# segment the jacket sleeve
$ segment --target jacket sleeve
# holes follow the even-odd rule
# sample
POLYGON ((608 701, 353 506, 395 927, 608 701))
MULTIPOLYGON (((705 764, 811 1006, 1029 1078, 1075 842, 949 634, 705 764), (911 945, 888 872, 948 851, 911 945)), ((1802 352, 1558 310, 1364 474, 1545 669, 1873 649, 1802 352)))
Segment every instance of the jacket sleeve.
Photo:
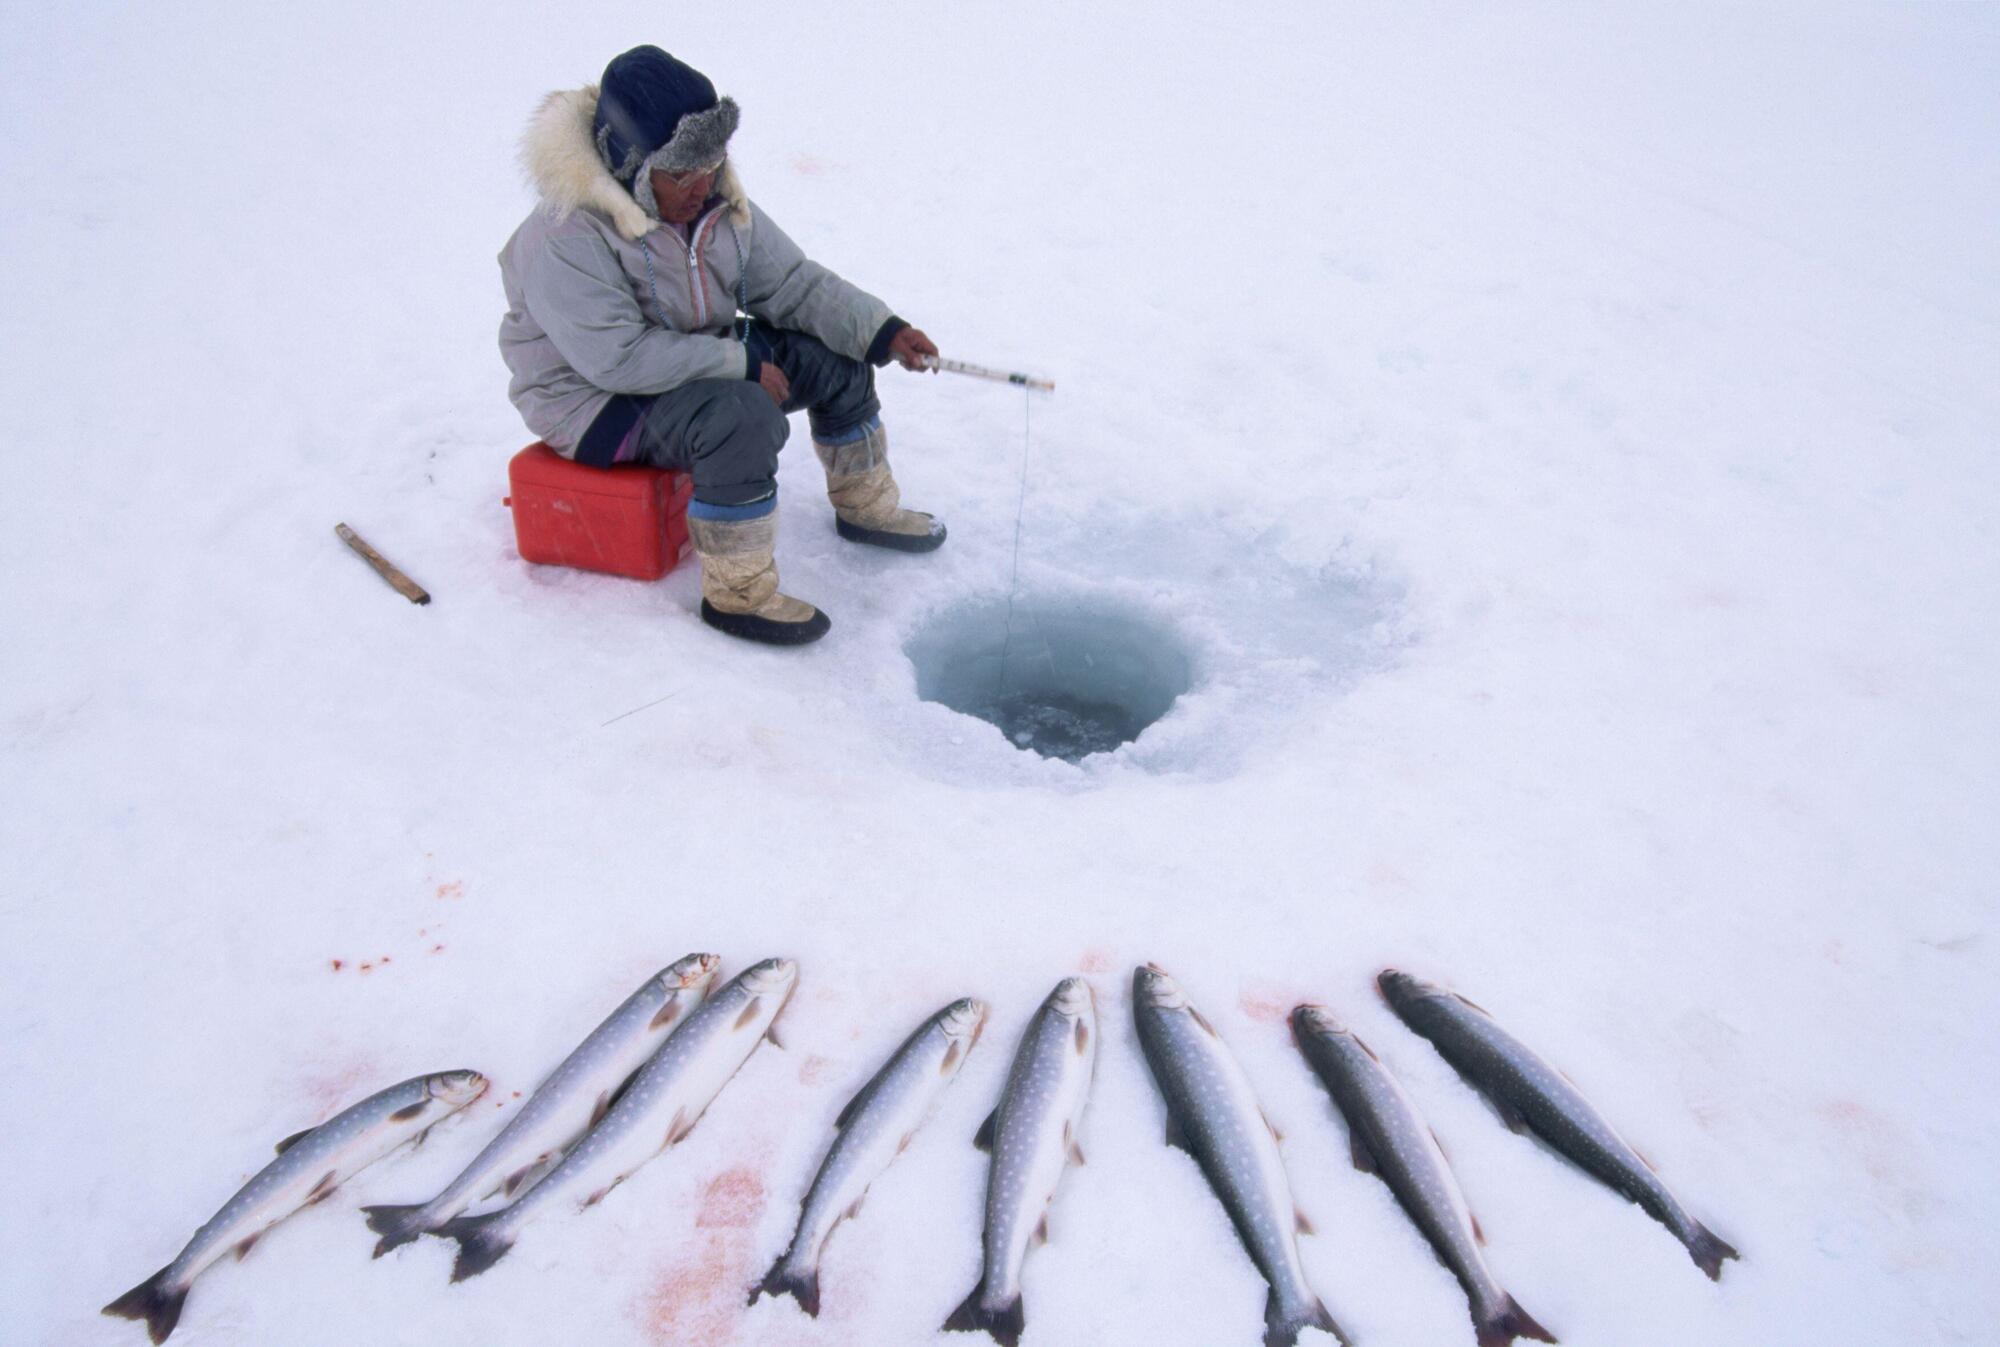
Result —
POLYGON ((838 353, 860 361, 870 358, 878 337, 890 323, 901 325, 884 302, 841 278, 831 270, 807 258, 799 248, 753 201, 751 236, 745 267, 745 304, 752 315, 775 326, 808 333, 838 353))
POLYGON ((556 234, 525 260, 520 281, 528 309, 567 364, 592 384, 611 393, 647 395, 661 393, 694 380, 708 378, 743 379, 748 356, 742 344, 722 337, 677 332, 648 320, 625 281, 624 274, 602 241, 584 232, 556 234))

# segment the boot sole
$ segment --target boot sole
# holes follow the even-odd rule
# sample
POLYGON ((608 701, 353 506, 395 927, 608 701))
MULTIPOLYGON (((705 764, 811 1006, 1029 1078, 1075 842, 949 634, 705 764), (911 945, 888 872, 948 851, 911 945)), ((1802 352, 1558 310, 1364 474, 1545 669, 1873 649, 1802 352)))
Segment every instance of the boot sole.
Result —
POLYGON ((811 618, 798 623, 780 622, 753 614, 723 613, 704 598, 700 608, 701 621, 713 628, 734 637, 759 643, 780 646, 794 646, 812 643, 825 636, 830 629, 830 620, 824 612, 816 610, 811 618))
POLYGON ((852 524, 836 515, 836 528, 840 537, 851 542, 910 553, 924 553, 936 550, 946 540, 945 525, 935 523, 933 532, 919 536, 872 529, 852 524))

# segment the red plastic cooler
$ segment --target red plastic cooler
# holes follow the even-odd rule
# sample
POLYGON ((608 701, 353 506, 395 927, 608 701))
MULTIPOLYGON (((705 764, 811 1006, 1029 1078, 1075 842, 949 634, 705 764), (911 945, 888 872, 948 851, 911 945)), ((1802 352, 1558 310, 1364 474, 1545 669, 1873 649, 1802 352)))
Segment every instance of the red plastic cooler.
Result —
POLYGON ((567 566, 647 580, 657 579, 672 569, 688 549, 686 511, 692 492, 692 479, 685 473, 638 465, 596 468, 567 461, 540 441, 515 454, 509 467, 510 494, 504 502, 512 509, 520 555, 530 562, 567 566))

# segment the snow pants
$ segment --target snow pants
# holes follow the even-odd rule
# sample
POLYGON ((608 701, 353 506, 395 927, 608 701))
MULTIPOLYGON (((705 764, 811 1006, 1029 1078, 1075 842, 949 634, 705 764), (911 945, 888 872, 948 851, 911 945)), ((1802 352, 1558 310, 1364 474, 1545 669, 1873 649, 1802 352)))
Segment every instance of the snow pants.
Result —
POLYGON ((789 436, 788 413, 805 410, 815 440, 842 440, 880 414, 872 370, 865 362, 839 355, 808 334, 775 328, 753 320, 745 342, 752 356, 777 366, 789 380, 790 396, 781 409, 755 380, 699 379, 654 397, 637 428, 636 460, 691 473, 695 500, 713 505, 738 507, 773 496, 779 453, 789 436))

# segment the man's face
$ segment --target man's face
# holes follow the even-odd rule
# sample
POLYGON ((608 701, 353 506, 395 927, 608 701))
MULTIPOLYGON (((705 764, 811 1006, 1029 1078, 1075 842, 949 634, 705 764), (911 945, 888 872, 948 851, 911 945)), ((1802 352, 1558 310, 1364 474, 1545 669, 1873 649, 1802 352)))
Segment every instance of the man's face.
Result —
POLYGON ((677 175, 656 169, 650 172, 651 184, 659 216, 665 223, 690 224, 700 214, 701 208, 711 194, 722 166, 718 163, 703 170, 677 175))

